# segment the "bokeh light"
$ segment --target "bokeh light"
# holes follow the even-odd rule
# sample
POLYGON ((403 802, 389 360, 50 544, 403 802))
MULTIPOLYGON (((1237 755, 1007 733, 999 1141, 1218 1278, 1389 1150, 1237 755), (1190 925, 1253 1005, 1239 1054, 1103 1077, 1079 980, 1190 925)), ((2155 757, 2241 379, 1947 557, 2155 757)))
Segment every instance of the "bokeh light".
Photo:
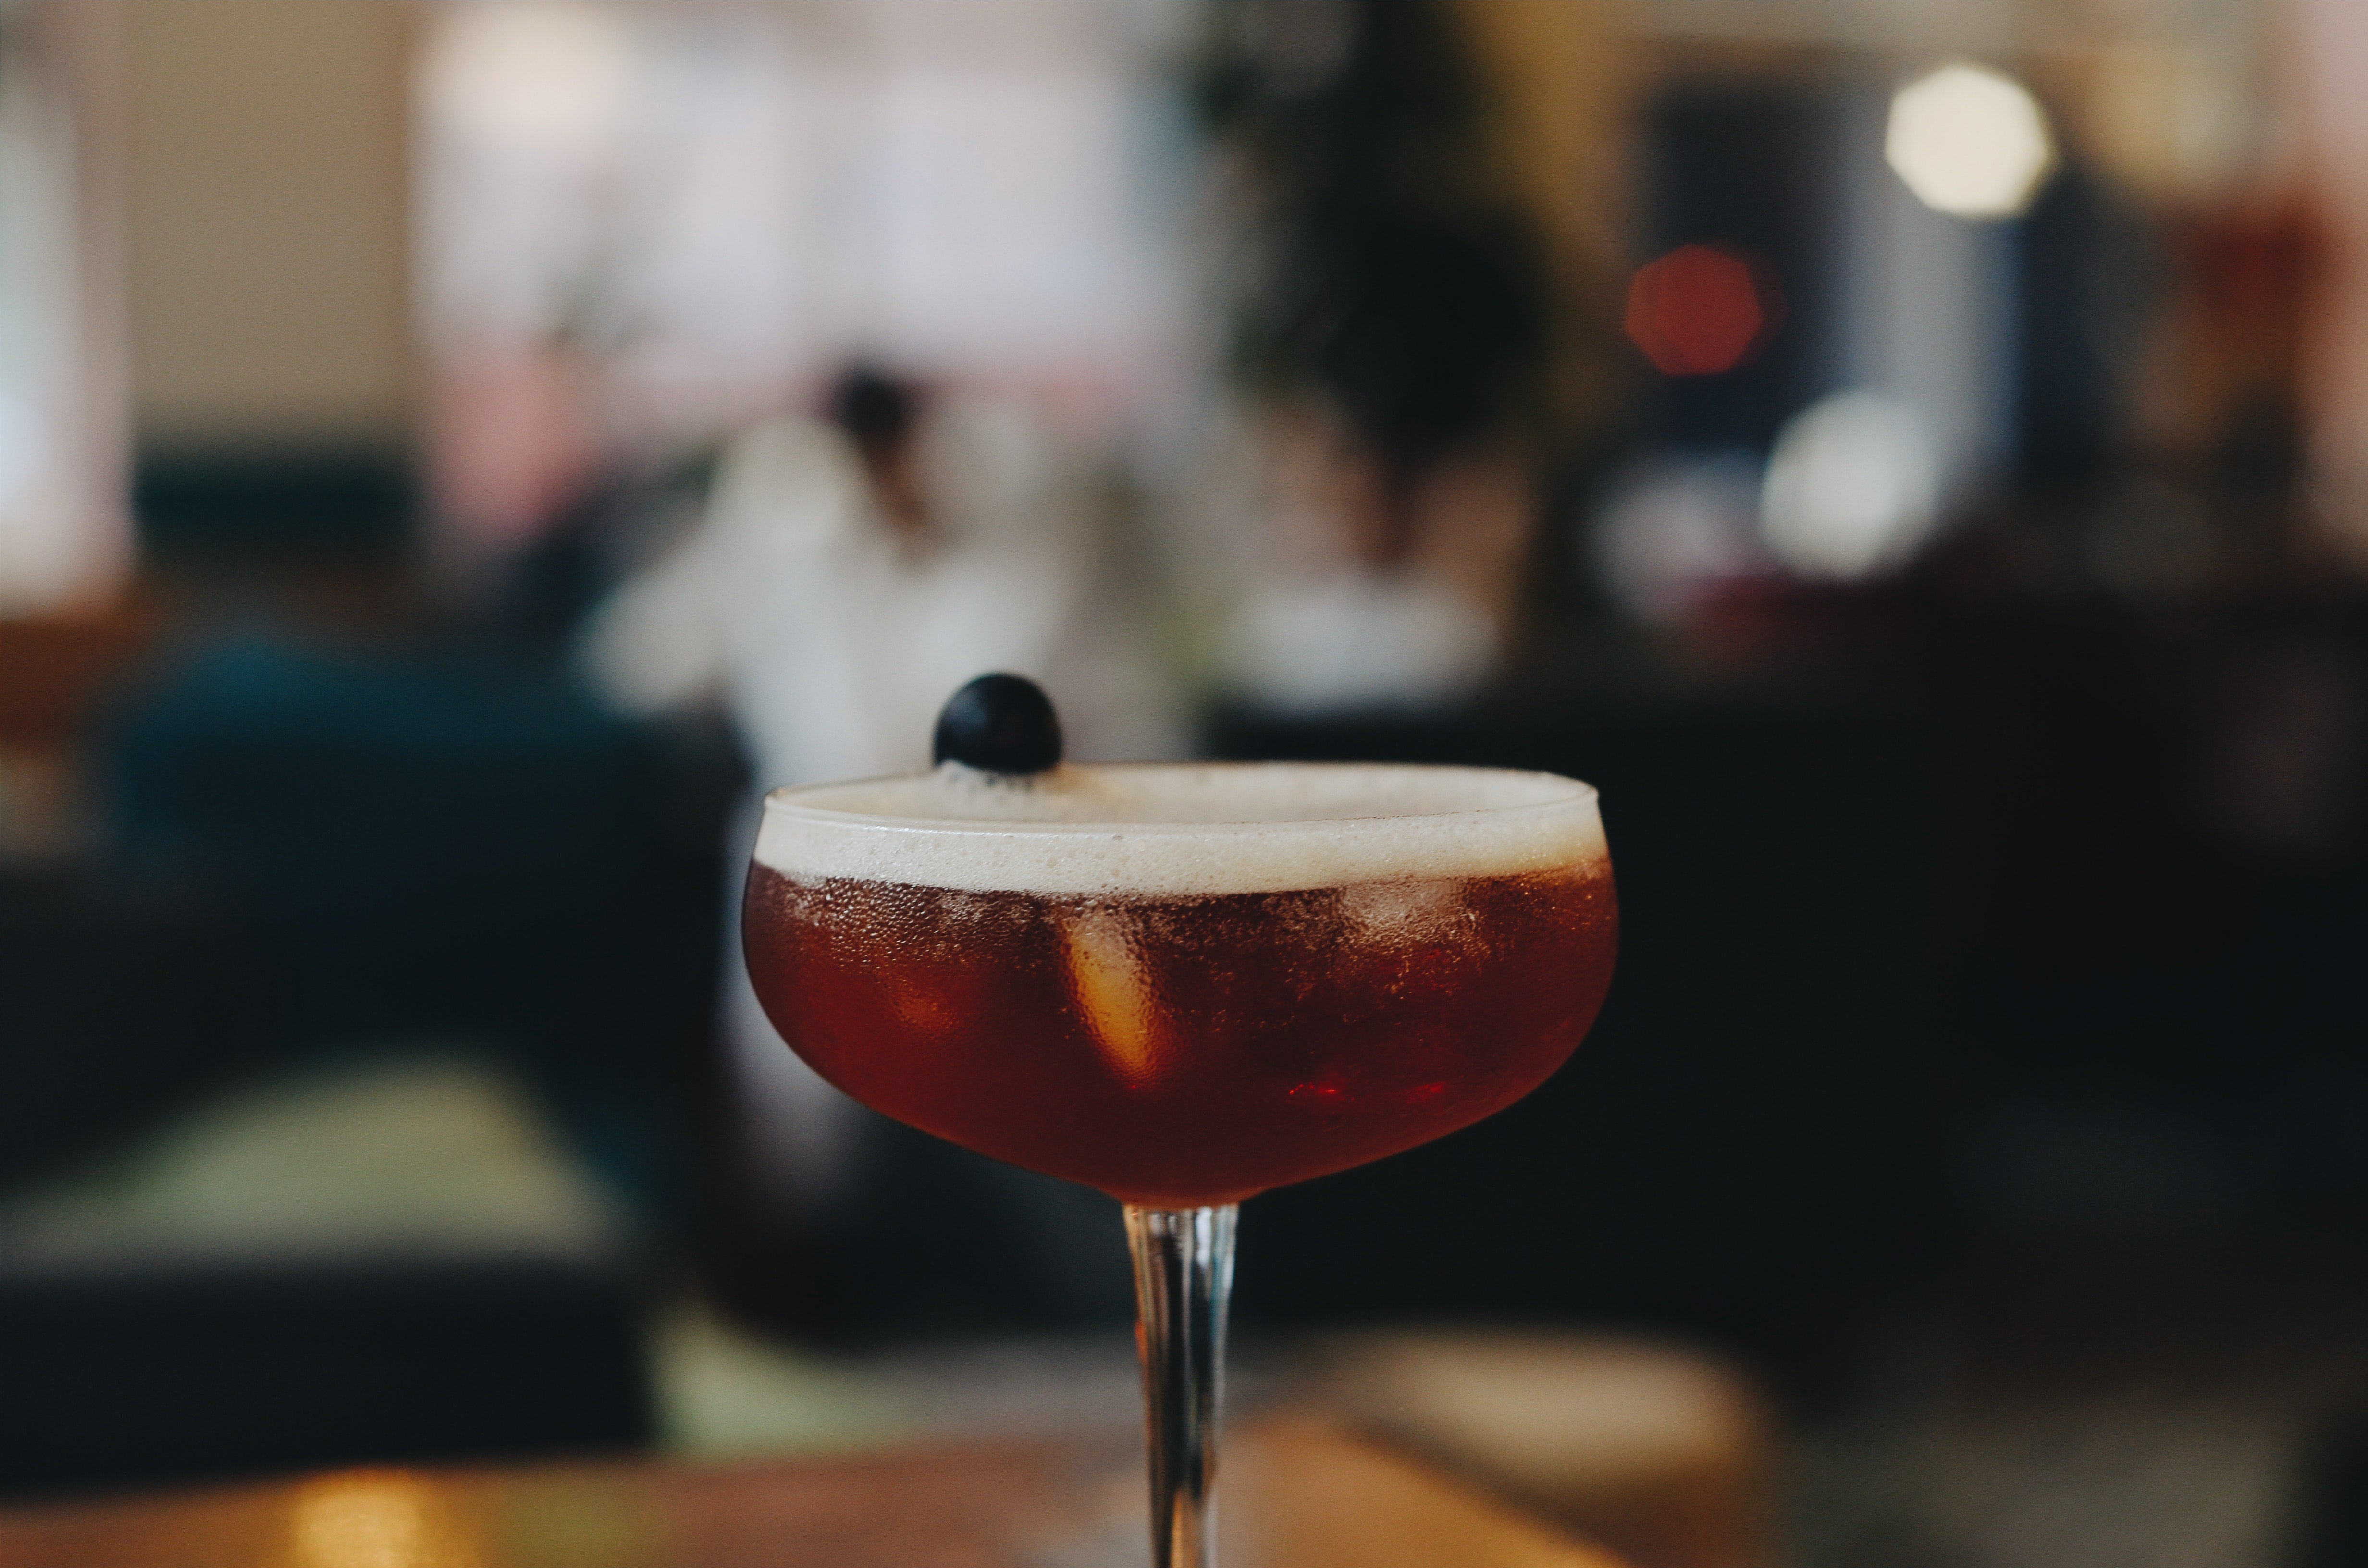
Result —
POLYGON ((324 1475, 305 1483, 293 1497, 290 1522, 293 1568, 482 1568, 483 1556, 468 1531, 460 1528, 429 1486, 414 1476, 393 1471, 363 1471, 324 1475))
POLYGON ((455 13, 436 33, 425 64, 423 88, 434 113, 447 123, 466 127, 484 143, 499 148, 560 155, 581 154, 618 131, 632 94, 635 58, 629 25, 618 15, 578 6, 526 4, 455 13))
POLYGON ((1794 416, 1781 432, 1770 458, 1761 495, 1761 531, 1764 543, 1786 566, 1803 578, 1857 579, 1906 560, 1929 537, 1938 517, 1939 487, 1931 442, 1923 422, 1911 408, 1891 398, 1861 390, 1832 394, 1794 416))
POLYGON ((2008 76, 1975 66, 1952 63, 1900 89, 1891 106, 1884 149, 1887 163, 1920 200, 1936 210, 1964 218, 1990 219, 2014 216, 2025 209, 2055 160, 2054 142, 2043 110, 2026 88, 2008 76))
POLYGON ((1778 316, 1773 291, 1747 259, 1710 245, 1685 244, 1638 269, 1630 283, 1624 324, 1629 336, 1662 373, 1673 376, 1721 374, 1747 361, 1762 343, 1778 316))

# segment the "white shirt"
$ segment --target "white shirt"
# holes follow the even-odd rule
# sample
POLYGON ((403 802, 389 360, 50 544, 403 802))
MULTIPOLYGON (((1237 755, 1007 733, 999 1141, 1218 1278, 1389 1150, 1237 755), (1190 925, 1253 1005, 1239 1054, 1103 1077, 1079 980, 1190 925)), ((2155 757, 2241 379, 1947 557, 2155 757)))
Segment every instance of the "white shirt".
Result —
POLYGON ((1043 446, 1022 423, 993 406, 956 403, 924 422, 916 458, 934 527, 924 540, 901 539, 879 515, 859 455, 837 429, 807 419, 780 419, 749 431, 728 452, 699 530, 673 554, 623 587, 594 615, 583 649, 587 668, 605 695, 628 710, 651 711, 714 693, 723 697, 755 754, 761 786, 925 768, 936 714, 947 697, 974 676, 996 669, 1035 677, 1052 691, 1074 742, 1157 735, 1160 715, 1140 666, 1099 647, 1112 629, 1090 619, 1081 507, 1043 446))

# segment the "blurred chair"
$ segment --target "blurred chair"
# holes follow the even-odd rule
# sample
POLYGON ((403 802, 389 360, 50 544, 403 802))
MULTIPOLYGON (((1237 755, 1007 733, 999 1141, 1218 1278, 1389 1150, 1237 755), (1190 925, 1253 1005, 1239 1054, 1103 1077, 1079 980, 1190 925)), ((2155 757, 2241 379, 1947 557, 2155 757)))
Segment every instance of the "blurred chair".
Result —
POLYGON ((622 1211, 563 1151, 525 1096, 504 1077, 463 1059, 426 1054, 313 1072, 213 1100, 131 1148, 0 1203, 0 1494, 25 1496, 355 1463, 622 1449, 646 1442, 654 1425, 641 1347, 638 1265, 622 1211))
POLYGON ((612 1449, 643 1442, 652 1426, 641 1356, 642 1264, 612 1200, 589 1200, 592 1166, 651 1208, 682 1194, 680 1103, 707 1034, 719 924, 713 891, 729 759, 670 729, 622 723, 531 662, 463 648, 329 648, 252 634, 185 647, 115 706, 97 739, 108 783, 105 866, 13 871, 0 886, 12 1018, 9 1181, 44 1183, 0 1199, 0 1489, 22 1495, 370 1460, 612 1449), (472 1042, 481 1065, 418 1058, 418 1040, 472 1042), (376 1068, 356 1051, 405 1048, 413 1066, 376 1068), (236 1075, 248 1098, 187 1108, 236 1075), (541 1105, 563 1118, 567 1143, 542 1131, 541 1105))
POLYGON ((0 1070, 8 1087, 0 1096, 0 1182, 17 1181, 119 1136, 254 1067, 279 1048, 279 1020, 259 944, 242 912, 199 886, 121 875, 78 858, 0 867, 0 995, 6 998, 8 1028, 0 1039, 0 1070))
POLYGON ((1429 1330, 1342 1334, 1317 1342, 1315 1396, 1356 1422, 1603 1542, 1644 1568, 1750 1568, 1773 1562, 1770 1421, 1747 1381, 1709 1356, 1645 1341, 1568 1333, 1429 1330))
POLYGON ((1942 1065, 1926 981, 1930 779, 1918 716, 1873 697, 1642 688, 1619 697, 1573 691, 1429 712, 1219 716, 1211 736, 1217 756, 1483 764, 1550 769, 1599 786, 1622 904, 1621 954, 1606 1009, 1569 1064, 1534 1095, 1483 1126, 1371 1166, 1261 1197, 1256 1221, 1264 1261, 1244 1265, 1239 1300, 1252 1321, 1316 1323, 1356 1313, 1645 1322, 1748 1349, 1794 1393, 1829 1380, 1850 1333, 1845 1309, 1918 1278, 1943 1244, 1930 1079, 1942 1065))
POLYGON ((346 449, 267 451, 231 456, 201 451, 142 453, 135 477, 133 499, 142 551, 150 560, 174 565, 332 561, 386 563, 397 560, 410 540, 417 500, 409 464, 393 453, 357 447, 346 449))
POLYGON ((125 869, 199 888, 242 910, 271 978, 288 1047, 301 1052, 424 1035, 489 1042, 530 1075, 580 1137, 636 1184, 661 1184, 686 1065, 705 1039, 720 926, 713 889, 725 801, 736 785, 733 766, 662 729, 616 720, 558 676, 530 662, 464 648, 343 650, 248 636, 203 643, 177 657, 118 712, 105 746, 113 849, 125 869))
POLYGON ((2305 1453, 2301 1478, 2299 1517, 2285 1561, 2293 1568, 2353 1568, 2368 1560, 2368 1405, 2355 1404, 2326 1420, 2305 1453))

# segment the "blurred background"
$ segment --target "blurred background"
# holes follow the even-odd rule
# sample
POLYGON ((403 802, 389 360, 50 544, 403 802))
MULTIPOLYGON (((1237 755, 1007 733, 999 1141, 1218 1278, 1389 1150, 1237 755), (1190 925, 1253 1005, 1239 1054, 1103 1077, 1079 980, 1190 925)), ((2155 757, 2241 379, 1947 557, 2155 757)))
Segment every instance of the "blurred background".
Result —
POLYGON ((2193 0, 1073 0, 633 4, 0 0, 0 1491, 18 1500, 366 1461, 600 1451, 794 1452, 951 1433, 1123 1429, 1135 1419, 1115 1206, 942 1148, 836 1100, 780 1050, 738 980, 732 909, 762 787, 920 765, 937 702, 982 668, 1036 675, 1062 703, 1076 756, 1418 759, 1554 768, 1601 786, 1626 926, 1611 1003, 1571 1066, 1515 1111, 1436 1146, 1250 1204, 1238 1286, 1244 1398, 1326 1403, 1626 1547, 1643 1565, 2339 1564, 2368 1560, 2368 5, 2193 0))

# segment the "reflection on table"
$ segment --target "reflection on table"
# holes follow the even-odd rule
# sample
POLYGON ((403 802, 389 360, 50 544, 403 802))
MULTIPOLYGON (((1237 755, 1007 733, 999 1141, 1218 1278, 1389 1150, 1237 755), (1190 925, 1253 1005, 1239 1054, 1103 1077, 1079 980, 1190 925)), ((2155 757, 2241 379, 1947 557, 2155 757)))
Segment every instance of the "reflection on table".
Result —
MULTIPOLYGON (((13 1568, 1117 1568, 1147 1557, 1139 1451, 1134 1447, 1042 1443, 908 1449, 870 1456, 724 1468, 620 1463, 474 1471, 365 1470, 238 1489, 14 1511, 0 1517, 0 1553, 13 1568)), ((1304 1419, 1275 1419, 1241 1431, 1225 1451, 1223 1555, 1228 1568, 1373 1568, 1453 1563, 1462 1568, 1621 1568, 1617 1558, 1575 1541, 1411 1460, 1304 1419)))

